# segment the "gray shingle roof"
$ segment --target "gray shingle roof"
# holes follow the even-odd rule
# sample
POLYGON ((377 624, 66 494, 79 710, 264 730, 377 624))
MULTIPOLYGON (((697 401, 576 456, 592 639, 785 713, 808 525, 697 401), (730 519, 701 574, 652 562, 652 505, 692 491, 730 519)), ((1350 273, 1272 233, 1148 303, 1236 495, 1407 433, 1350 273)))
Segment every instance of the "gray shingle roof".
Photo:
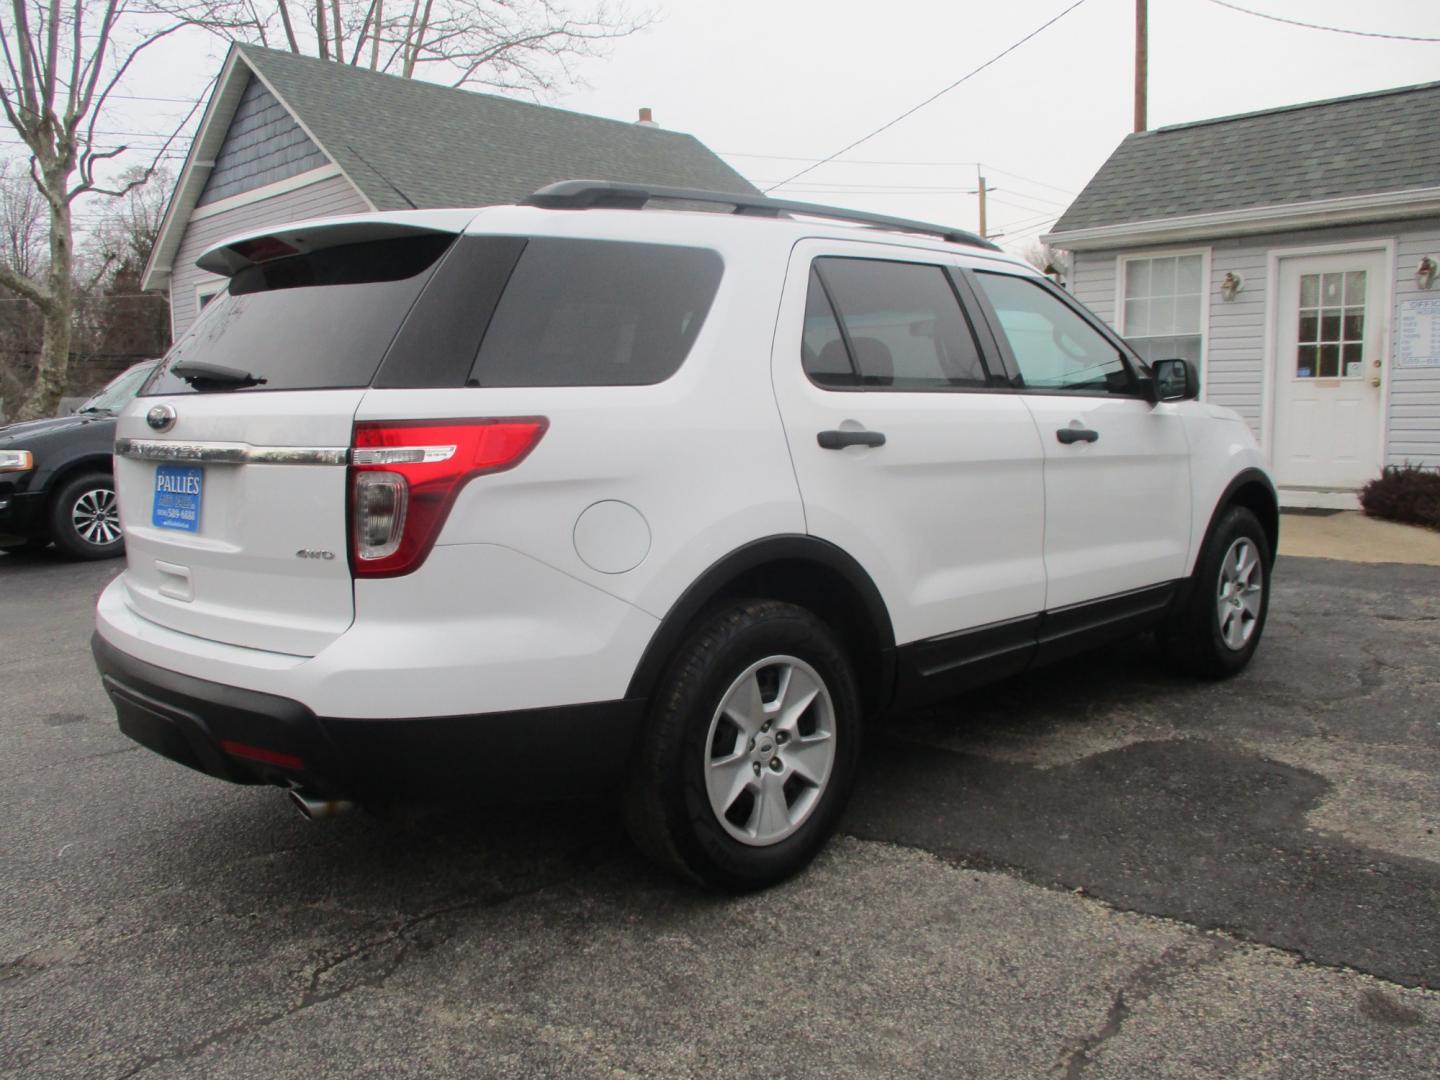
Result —
POLYGON ((1427 187, 1440 187, 1440 82, 1436 82, 1148 131, 1127 136, 1052 229, 1052 235, 1074 230, 1205 213, 1427 187))
POLYGON ((575 178, 627 181, 753 194, 756 189, 692 136, 486 94, 473 93, 253 46, 238 46, 246 58, 378 209, 464 207, 513 202, 550 182, 575 178))

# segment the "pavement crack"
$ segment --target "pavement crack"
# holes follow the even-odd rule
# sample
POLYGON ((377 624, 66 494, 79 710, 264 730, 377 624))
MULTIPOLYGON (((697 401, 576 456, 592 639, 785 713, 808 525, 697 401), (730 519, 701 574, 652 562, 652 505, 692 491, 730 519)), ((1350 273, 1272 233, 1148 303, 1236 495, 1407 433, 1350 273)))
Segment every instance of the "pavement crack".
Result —
POLYGON ((1104 1044, 1120 1034, 1134 1007, 1167 988, 1178 974, 1216 962, 1235 950, 1235 945, 1221 938, 1207 936, 1182 942, 1167 948, 1155 959, 1140 966, 1113 994, 1102 1025, 1095 1031, 1081 1039, 1052 1070, 1067 1080, 1079 1080, 1096 1061, 1104 1044))
POLYGON ((236 1036, 250 1035, 288 1019, 318 1005, 340 998, 360 989, 382 986, 403 964, 419 942, 416 934, 422 927, 448 916, 471 910, 495 908, 559 887, 592 873, 609 860, 600 859, 525 889, 492 892, 432 908, 405 919, 387 933, 350 947, 311 966, 298 1002, 253 1019, 223 1026, 195 1042, 169 1053, 145 1056, 131 1068, 118 1076, 116 1080, 128 1080, 149 1070, 155 1065, 190 1060, 215 1045, 236 1036), (399 949, 374 973, 328 990, 321 986, 327 975, 397 942, 399 949))

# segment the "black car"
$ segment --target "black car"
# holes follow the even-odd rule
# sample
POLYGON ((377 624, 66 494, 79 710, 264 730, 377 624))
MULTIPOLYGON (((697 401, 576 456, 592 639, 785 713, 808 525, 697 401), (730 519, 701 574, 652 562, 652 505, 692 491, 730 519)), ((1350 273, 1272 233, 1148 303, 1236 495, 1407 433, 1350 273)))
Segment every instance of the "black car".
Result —
POLYGON ((69 416, 17 423, 0 428, 0 546, 41 547, 53 541, 64 554, 78 559, 100 559, 122 555, 124 546, 112 476, 112 458, 117 412, 132 400, 155 367, 156 360, 131 366, 69 416))

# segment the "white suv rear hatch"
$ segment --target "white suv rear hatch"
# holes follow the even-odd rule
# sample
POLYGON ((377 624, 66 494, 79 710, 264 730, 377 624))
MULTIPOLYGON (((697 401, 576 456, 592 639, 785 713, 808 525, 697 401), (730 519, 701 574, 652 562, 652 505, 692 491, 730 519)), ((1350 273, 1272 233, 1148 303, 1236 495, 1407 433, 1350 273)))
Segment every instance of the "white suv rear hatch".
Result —
POLYGON ((214 641, 308 657, 346 630, 355 616, 348 551, 347 468, 354 415, 391 342, 438 261, 472 214, 416 214, 356 223, 298 225, 276 234, 233 240, 202 257, 201 266, 233 275, 230 284, 168 355, 160 371, 117 424, 116 478, 127 545, 126 588, 131 609, 153 623, 214 641))

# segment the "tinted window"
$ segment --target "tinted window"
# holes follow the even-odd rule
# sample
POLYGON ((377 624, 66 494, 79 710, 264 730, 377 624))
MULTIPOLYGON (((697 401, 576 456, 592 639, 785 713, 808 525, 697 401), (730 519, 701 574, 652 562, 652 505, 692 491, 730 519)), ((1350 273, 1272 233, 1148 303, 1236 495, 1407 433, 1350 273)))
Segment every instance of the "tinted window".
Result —
POLYGON ((711 250, 648 244, 548 238, 530 239, 514 270, 484 337, 468 385, 497 387, 518 386, 642 385, 660 382, 677 371, 697 337, 719 285, 723 261, 711 250))
POLYGON ((206 307, 204 314, 166 356, 164 371, 146 387, 146 395, 191 393, 194 388, 168 370, 182 360, 198 360, 246 371, 266 381, 256 388, 236 388, 226 392, 362 387, 369 385, 384 353, 429 276, 434 263, 455 237, 429 235, 338 247, 247 268, 232 279, 226 291, 206 307))
POLYGON ((1061 300, 1050 294, 1042 284, 1023 278, 980 271, 974 276, 993 306, 1027 388, 1107 393, 1131 393, 1134 389, 1132 379, 1118 348, 1061 300))
POLYGON ((854 386, 860 384, 843 341, 834 312, 816 270, 813 266, 810 273, 804 324, 802 332, 802 362, 804 370, 815 383, 824 386, 854 386))
MULTIPOLYGON (((828 257, 815 260, 807 318, 807 334, 811 324, 810 307, 820 308, 814 298, 822 279, 843 330, 853 372, 846 378, 836 358, 828 361, 819 349, 813 379, 822 385, 844 385, 919 390, 985 386, 988 380, 975 339, 944 270, 938 266, 886 261, 828 257)), ((824 346, 838 354, 834 342, 824 346)), ((822 324, 817 310, 817 331, 822 324)))

